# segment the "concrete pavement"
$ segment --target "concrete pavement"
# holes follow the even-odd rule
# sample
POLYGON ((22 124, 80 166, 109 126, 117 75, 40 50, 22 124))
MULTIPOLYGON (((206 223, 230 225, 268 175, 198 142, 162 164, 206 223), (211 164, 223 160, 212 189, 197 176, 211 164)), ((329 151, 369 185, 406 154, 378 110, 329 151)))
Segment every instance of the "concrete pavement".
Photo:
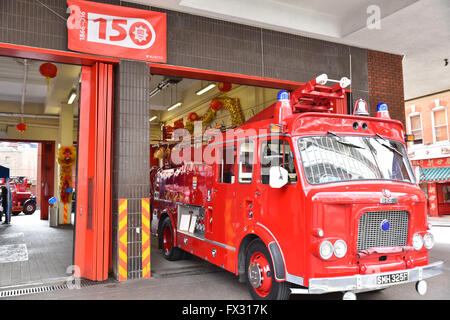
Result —
MULTIPOLYGON (((239 283, 235 275, 195 257, 175 262, 166 261, 155 247, 152 247, 152 278, 144 280, 132 280, 124 282, 113 282, 90 286, 79 289, 67 289, 38 294, 20 296, 10 299, 59 299, 82 300, 103 300, 107 299, 128 300, 239 300, 251 299, 245 284, 239 283)), ((450 227, 433 226, 432 231, 438 241, 430 254, 430 261, 444 260, 444 274, 428 280, 428 294, 420 297, 416 292, 413 283, 409 284, 396 286, 377 292, 360 293, 356 296, 361 300, 450 300, 450 227)), ((317 300, 342 299, 342 293, 334 293, 323 295, 292 295, 290 300, 317 300)))

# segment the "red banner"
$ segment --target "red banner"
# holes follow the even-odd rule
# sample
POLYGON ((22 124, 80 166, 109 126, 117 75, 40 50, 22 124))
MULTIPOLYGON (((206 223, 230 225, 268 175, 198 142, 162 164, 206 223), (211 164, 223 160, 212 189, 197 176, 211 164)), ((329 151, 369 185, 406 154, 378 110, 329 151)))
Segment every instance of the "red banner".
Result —
POLYGON ((68 33, 68 48, 74 51, 114 57, 153 62, 167 62, 166 29, 166 14, 157 12, 79 0, 67 0, 71 13, 67 21, 68 33))
POLYGON ((411 161, 412 165, 418 165, 422 167, 423 168, 432 168, 445 167, 449 167, 450 165, 450 157, 445 157, 447 158, 426 159, 420 160, 413 160, 411 161))

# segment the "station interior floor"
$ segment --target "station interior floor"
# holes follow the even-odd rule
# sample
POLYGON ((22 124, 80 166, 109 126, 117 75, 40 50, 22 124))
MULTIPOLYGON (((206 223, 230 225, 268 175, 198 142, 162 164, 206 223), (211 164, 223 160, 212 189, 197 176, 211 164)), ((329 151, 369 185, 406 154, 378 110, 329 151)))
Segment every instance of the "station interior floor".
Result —
POLYGON ((16 286, 21 284, 42 283, 60 278, 67 277, 66 271, 68 266, 72 265, 73 245, 73 225, 66 225, 55 227, 49 227, 49 220, 40 220, 40 211, 37 209, 35 213, 27 216, 22 213, 17 216, 11 216, 11 224, 4 224, 0 223, 0 287, 16 286))
MULTIPOLYGON (((66 271, 73 261, 73 226, 69 225, 54 227, 50 227, 48 220, 40 220, 40 211, 38 210, 32 215, 27 216, 22 213, 17 216, 13 216, 9 225, 0 223, 0 290, 24 286, 28 286, 65 281, 69 275, 66 271)), ((158 248, 158 238, 151 236, 151 278, 169 278, 217 272, 221 271, 221 269, 190 255, 185 259, 178 261, 166 261, 158 248)))

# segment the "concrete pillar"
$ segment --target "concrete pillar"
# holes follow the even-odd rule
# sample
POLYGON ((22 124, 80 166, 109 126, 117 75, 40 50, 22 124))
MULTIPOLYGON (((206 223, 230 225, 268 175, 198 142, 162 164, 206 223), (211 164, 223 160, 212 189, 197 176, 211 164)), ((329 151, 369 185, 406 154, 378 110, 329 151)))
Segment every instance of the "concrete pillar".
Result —
POLYGON ((150 100, 148 93, 150 89, 150 70, 146 63, 141 62, 121 61, 116 70, 116 84, 114 114, 114 129, 113 150, 114 154, 113 169, 113 203, 112 224, 113 236, 112 240, 113 252, 113 271, 116 279, 119 279, 119 274, 120 244, 119 203, 121 199, 127 199, 127 221, 121 228, 126 228, 127 241, 125 241, 127 256, 121 262, 127 266, 127 279, 144 278, 142 265, 143 247, 142 212, 142 199, 149 197, 150 190, 149 179, 150 138, 149 109, 150 100))
MULTIPOLYGON (((73 104, 71 105, 64 103, 61 104, 59 123, 59 129, 57 150, 55 150, 56 160, 57 161, 60 146, 73 146, 73 125, 74 121, 73 110, 73 104)), ((59 209, 58 220, 59 224, 64 224, 64 206, 62 202, 59 202, 59 209)), ((58 163, 56 163, 58 168, 56 177, 55 185, 58 191, 58 201, 60 198, 59 190, 60 174, 60 167, 58 163)), ((70 201, 67 208, 68 212, 68 220, 70 224, 71 210, 71 203, 70 201)))

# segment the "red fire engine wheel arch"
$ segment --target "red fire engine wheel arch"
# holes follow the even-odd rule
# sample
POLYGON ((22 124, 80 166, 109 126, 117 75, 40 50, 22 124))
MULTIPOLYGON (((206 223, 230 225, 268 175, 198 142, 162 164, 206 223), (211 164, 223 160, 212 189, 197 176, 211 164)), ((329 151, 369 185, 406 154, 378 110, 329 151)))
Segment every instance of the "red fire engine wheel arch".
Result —
POLYGON ((0 43, 0 55, 4 56, 78 65, 82 65, 82 76, 79 127, 78 156, 77 205, 75 225, 74 264, 79 267, 79 276, 92 280, 104 280, 108 278, 108 272, 111 265, 111 198, 112 146, 113 102, 113 67, 120 60, 82 54, 0 43))

